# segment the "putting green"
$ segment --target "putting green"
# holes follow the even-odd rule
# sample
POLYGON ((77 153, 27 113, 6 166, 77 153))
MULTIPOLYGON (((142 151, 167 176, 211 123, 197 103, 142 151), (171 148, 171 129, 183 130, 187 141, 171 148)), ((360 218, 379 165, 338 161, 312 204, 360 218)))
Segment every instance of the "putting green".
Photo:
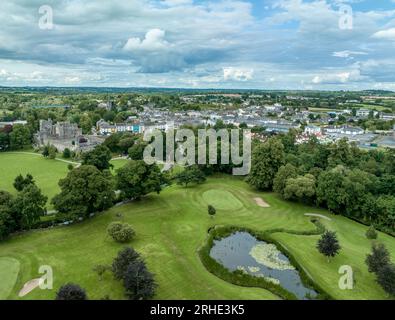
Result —
POLYGON ((20 264, 18 260, 8 257, 0 257, 0 300, 4 300, 8 298, 8 297, 12 291, 17 280, 20 268, 20 264))
POLYGON ((202 196, 205 201, 209 204, 220 210, 235 210, 239 209, 243 207, 243 205, 231 192, 224 190, 219 190, 213 189, 211 190, 205 191, 202 196))

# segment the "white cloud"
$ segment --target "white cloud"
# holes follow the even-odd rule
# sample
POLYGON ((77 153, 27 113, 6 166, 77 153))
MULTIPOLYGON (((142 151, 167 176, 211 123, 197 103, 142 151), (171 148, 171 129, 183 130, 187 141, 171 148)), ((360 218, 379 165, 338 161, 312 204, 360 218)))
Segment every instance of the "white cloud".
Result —
POLYGON ((391 40, 395 41, 395 28, 390 28, 390 29, 378 31, 379 32, 374 33, 372 37, 378 39, 391 40))
POLYGON ((252 80, 254 71, 253 69, 240 68, 230 67, 225 67, 227 68, 223 68, 223 76, 225 81, 229 80, 240 81, 245 81, 252 80))
POLYGON ((332 56, 342 58, 349 58, 353 59, 354 57, 352 56, 357 55, 367 55, 367 53, 366 52, 354 51, 344 50, 346 51, 341 51, 333 52, 332 56))
POLYGON ((361 79, 360 71, 358 70, 353 70, 351 71, 338 72, 330 73, 324 73, 320 75, 316 75, 312 80, 313 85, 314 84, 342 84, 347 83, 353 81, 357 81, 361 79))
POLYGON ((124 50, 129 51, 142 50, 151 51, 155 51, 163 49, 169 46, 169 43, 165 39, 165 31, 160 29, 155 28, 150 30, 145 34, 145 38, 142 40, 139 38, 130 38, 124 46, 124 50))

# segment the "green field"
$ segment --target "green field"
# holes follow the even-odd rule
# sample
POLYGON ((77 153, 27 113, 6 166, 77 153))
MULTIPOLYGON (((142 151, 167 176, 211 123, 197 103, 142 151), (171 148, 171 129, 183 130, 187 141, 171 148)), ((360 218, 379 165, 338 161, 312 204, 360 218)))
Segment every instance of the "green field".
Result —
POLYGON ((19 153, 14 153, 8 152, 6 153, 0 153, 0 190, 5 190, 14 194, 16 191, 13 186, 13 183, 16 176, 20 174, 25 175, 29 173, 33 176, 37 185, 42 191, 44 195, 48 196, 49 200, 60 191, 58 184, 58 181, 66 176, 68 171, 68 164, 61 161, 46 159, 39 154, 19 153))
MULTIPOLYGON (((315 227, 304 214, 313 212, 327 215, 332 221, 321 220, 328 228, 337 231, 342 247, 341 254, 328 263, 324 257, 318 254, 315 247, 318 236, 301 236, 279 233, 272 235, 279 241, 294 255, 312 278, 334 297, 340 299, 387 299, 386 295, 368 272, 364 260, 366 255, 370 250, 371 242, 365 238, 366 227, 340 216, 331 215, 325 211, 281 200, 273 193, 258 193, 250 189, 245 182, 233 177, 218 176, 210 179, 205 184, 185 189, 175 185, 164 190, 160 195, 152 194, 137 202, 114 208, 81 224, 41 231, 35 231, 14 237, 0 244, 0 257, 15 258, 20 264, 20 271, 8 299, 18 299, 18 292, 26 282, 39 276, 38 269, 40 265, 49 265, 53 267, 54 275, 54 290, 44 291, 37 288, 23 299, 53 299, 57 288, 67 282, 76 282, 86 289, 90 299, 99 299, 107 295, 114 299, 124 298, 122 284, 116 281, 109 272, 102 281, 91 269, 98 264, 110 264, 117 252, 124 246, 116 243, 106 235, 106 227, 121 214, 121 219, 131 224, 138 236, 129 244, 141 253, 158 283, 156 299, 278 299, 273 294, 263 289, 239 287, 228 283, 209 273, 204 267, 199 259, 197 251, 206 239, 208 229, 214 225, 234 225, 259 230, 278 228, 285 228, 295 230, 311 230, 315 227), (354 269, 356 283, 354 289, 345 291, 339 289, 338 284, 339 277, 338 270, 341 265, 349 265, 354 269), (259 196, 271 205, 270 209, 257 206, 253 198, 259 196), (207 204, 217 205, 217 215, 211 219, 207 213, 207 204)), ((379 240, 385 243, 395 257, 395 239, 380 232, 379 240)), ((0 275, 11 270, 0 269, 0 275)), ((5 290, 0 282, 0 292, 5 290)))

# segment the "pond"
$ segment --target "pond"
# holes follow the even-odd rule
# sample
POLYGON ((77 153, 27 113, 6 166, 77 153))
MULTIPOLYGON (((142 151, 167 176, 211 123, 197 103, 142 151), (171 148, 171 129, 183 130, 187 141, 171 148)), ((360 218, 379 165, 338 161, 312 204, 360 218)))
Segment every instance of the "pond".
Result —
POLYGON ((290 262, 288 258, 278 250, 276 246, 273 244, 258 240, 250 234, 246 232, 237 232, 220 240, 214 240, 214 244, 210 252, 210 256, 231 271, 240 270, 256 277, 263 277, 267 280, 280 285, 288 291, 296 295, 297 299, 304 299, 313 298, 318 294, 313 290, 305 287, 301 280, 299 272, 295 268, 290 262))

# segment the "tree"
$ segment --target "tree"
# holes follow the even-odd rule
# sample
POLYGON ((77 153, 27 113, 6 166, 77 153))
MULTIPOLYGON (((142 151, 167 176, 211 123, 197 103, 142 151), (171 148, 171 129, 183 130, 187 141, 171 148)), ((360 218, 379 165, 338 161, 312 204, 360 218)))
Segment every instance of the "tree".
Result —
POLYGON ((61 214, 68 217, 68 218, 87 217, 92 213, 102 211, 111 207, 115 198, 111 173, 99 171, 96 167, 88 165, 83 165, 68 172, 66 178, 59 181, 61 192, 52 199, 55 209, 61 214))
POLYGON ((385 245, 381 243, 377 244, 375 242, 372 246, 372 253, 368 254, 365 260, 366 265, 367 264, 369 272, 377 273, 381 268, 389 264, 390 262, 390 256, 389 252, 385 246, 385 245))
POLYGON ((45 158, 55 159, 56 158, 56 154, 57 150, 55 146, 47 144, 48 145, 45 145, 43 149, 42 154, 45 158))
POLYGON ((62 154, 63 158, 67 159, 71 158, 71 152, 69 148, 66 148, 64 149, 62 154))
POLYGON ((8 134, 4 132, 0 132, 0 151, 5 151, 9 148, 10 144, 9 136, 8 134))
POLYGON ((178 185, 181 185, 186 187, 187 188, 189 184, 193 183, 200 184, 206 181, 206 178, 203 172, 195 165, 187 167, 182 172, 178 173, 175 177, 176 180, 178 185))
POLYGON ((135 235, 135 233, 131 226, 127 223, 116 222, 112 222, 108 227, 107 230, 108 234, 116 241, 122 243, 129 242, 135 235))
POLYGON ((326 256, 329 263, 329 258, 334 256, 338 254, 338 253, 341 248, 341 246, 340 246, 335 232, 329 231, 325 231, 325 232, 318 241, 317 246, 318 251, 322 254, 326 256))
POLYGON ((0 240, 3 240, 7 238, 15 229, 15 222, 13 218, 13 214, 11 209, 13 201, 13 198, 11 194, 5 191, 0 191, 0 240))
POLYGON ((159 194, 162 189, 162 185, 168 183, 167 179, 156 164, 150 165, 146 164, 143 160, 130 160, 124 167, 120 168, 116 171, 116 188, 121 191, 121 199, 138 199, 147 194, 152 192, 156 192, 159 194))
POLYGON ((382 288, 391 296, 395 296, 395 265, 393 264, 387 264, 378 270, 377 277, 377 281, 382 288))
POLYGON ((258 145, 253 152, 252 157, 252 161, 251 172, 247 178, 247 182, 252 186, 260 190, 271 190, 275 176, 279 169, 284 163, 285 159, 284 148, 283 144, 277 138, 271 138, 263 144, 258 145))
POLYGON ((394 230, 395 226, 395 196, 384 195, 379 197, 376 202, 377 214, 378 218, 377 216, 378 222, 383 226, 387 226, 390 230, 394 230))
POLYGON ((32 138, 31 133, 27 126, 26 126, 18 124, 13 126, 13 131, 9 134, 10 142, 11 149, 20 149, 26 146, 31 144, 31 140, 32 138))
POLYGON ((135 160, 143 160, 144 149, 146 148, 146 144, 141 142, 134 144, 130 149, 129 147, 128 152, 130 159, 135 160))
POLYGON ((117 256, 114 260, 112 264, 112 271, 113 273, 115 278, 119 280, 123 280, 127 271, 128 266, 133 262, 140 259, 140 256, 133 248, 127 247, 119 251, 119 252, 117 256))
POLYGON ((378 235, 376 230, 375 229, 373 225, 371 225, 367 231, 366 233, 366 237, 369 239, 377 239, 378 235))
POLYGON ((83 289, 78 285, 70 283, 67 284, 62 286, 59 290, 56 295, 56 300, 88 300, 85 290, 83 289))
POLYGON ((134 300, 146 300, 151 298, 154 296, 157 285, 156 284, 153 276, 148 270, 144 262, 139 259, 130 263, 127 268, 124 278, 124 286, 126 291, 126 295, 129 299, 134 300))
POLYGON ((13 184, 14 188, 18 191, 22 191, 26 186, 30 185, 35 184, 33 177, 29 174, 26 175, 26 178, 24 178, 20 173, 15 179, 13 184))
POLYGON ((307 202, 311 202, 316 192, 316 185, 315 176, 308 174, 302 177, 300 176, 296 178, 291 178, 286 181, 286 186, 284 190, 284 199, 289 200, 291 199, 301 201, 307 202))
POLYGON ((12 205, 14 214, 16 215, 14 218, 19 229, 31 229, 40 219, 46 212, 45 206, 49 197, 44 196, 39 188, 34 184, 30 184, 23 188, 23 190, 19 192, 12 205))
POLYGON ((208 214, 212 217, 214 217, 216 213, 216 210, 214 206, 210 205, 208 205, 208 214))
POLYGON ((91 151, 83 154, 82 158, 83 162, 83 165, 90 165, 94 166, 100 170, 102 171, 111 167, 112 167, 110 161, 112 158, 111 152, 107 147, 103 145, 100 145, 96 147, 91 151))
POLYGON ((274 179, 273 184, 273 190, 277 193, 284 197, 284 188, 285 190, 287 180, 291 178, 296 178, 297 176, 297 171, 296 167, 291 164, 286 164, 285 166, 281 166, 278 171, 274 179))

